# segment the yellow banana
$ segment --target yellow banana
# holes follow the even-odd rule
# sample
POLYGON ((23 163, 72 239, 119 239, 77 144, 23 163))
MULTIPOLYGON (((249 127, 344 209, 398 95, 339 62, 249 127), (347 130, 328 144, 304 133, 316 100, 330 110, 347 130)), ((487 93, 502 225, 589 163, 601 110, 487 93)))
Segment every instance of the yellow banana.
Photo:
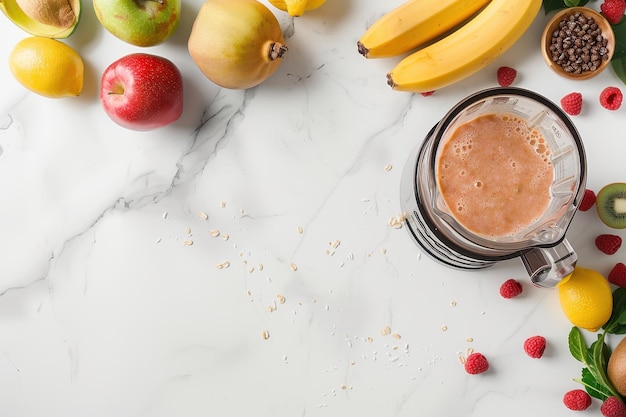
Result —
POLYGON ((488 65, 512 46, 522 36, 532 23, 541 8, 542 0, 492 0, 478 15, 456 31, 436 42, 415 52, 402 60, 387 75, 387 82, 395 91, 426 92, 437 90, 459 81, 475 73, 488 65))
POLYGON ((449 31, 465 21, 481 9, 490 0, 406 0, 406 2, 387 13, 369 27, 357 43, 358 51, 367 58, 379 58, 395 56, 405 53, 424 45, 449 31))
POLYGON ((268 0, 271 4, 279 9, 287 12, 291 16, 297 17, 303 15, 307 11, 315 9, 323 5, 327 0, 268 0))

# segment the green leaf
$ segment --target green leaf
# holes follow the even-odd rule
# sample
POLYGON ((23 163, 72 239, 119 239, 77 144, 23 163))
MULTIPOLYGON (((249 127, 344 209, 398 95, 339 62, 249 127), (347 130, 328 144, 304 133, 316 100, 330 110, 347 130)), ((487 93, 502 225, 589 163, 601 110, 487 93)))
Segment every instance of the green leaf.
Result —
MULTIPOLYGON (((620 287, 613 291, 613 302, 612 313, 609 319, 603 327, 606 333, 613 334, 626 334, 626 288, 620 287)), ((626 63, 626 61, 620 60, 621 62, 626 63)))
POLYGON ((608 347, 604 342, 604 333, 600 333, 602 334, 598 334, 598 339, 590 345, 590 350, 592 353, 593 367, 599 371, 605 370, 608 362, 608 356, 610 356, 610 351, 608 347))
POLYGON ((543 2, 544 12, 546 15, 552 11, 562 9, 566 7, 564 0, 544 0, 543 2))
POLYGON ((615 59, 615 58, 611 60, 611 65, 615 74, 622 82, 622 83, 626 84, 626 58, 615 59))
POLYGON ((578 327, 574 326, 571 330, 568 336, 568 343, 570 352, 573 357, 577 360, 586 364, 588 363, 588 349, 585 341, 581 332, 578 327))
POLYGON ((598 399, 603 400, 612 395, 611 391, 606 388, 602 383, 598 381, 592 373, 586 368, 582 368, 582 379, 578 381, 584 385, 585 389, 588 393, 591 396, 598 399))
POLYGON ((552 11, 570 7, 583 6, 587 4, 589 0, 543 0, 544 12, 546 15, 552 11))
POLYGON ((567 7, 572 7, 583 6, 588 2, 585 0, 564 0, 564 2, 567 7))
POLYGON ((596 380, 603 388, 603 392, 608 394, 603 398, 599 398, 603 400, 612 395, 620 398, 619 394, 613 386, 607 375, 607 369, 608 359, 611 354, 610 348, 608 346, 604 341, 605 333, 598 334, 598 339, 591 345, 590 349, 592 353, 593 361, 593 366, 590 366, 590 371, 593 373, 596 380))
POLYGON ((616 42, 614 54, 612 59, 620 59, 626 57, 626 19, 622 19, 618 24, 612 25, 612 27, 615 37, 616 42))
POLYGON ((566 8, 572 7, 583 6, 588 3, 588 0, 544 0, 543 3, 545 13, 547 14, 551 11, 566 8))

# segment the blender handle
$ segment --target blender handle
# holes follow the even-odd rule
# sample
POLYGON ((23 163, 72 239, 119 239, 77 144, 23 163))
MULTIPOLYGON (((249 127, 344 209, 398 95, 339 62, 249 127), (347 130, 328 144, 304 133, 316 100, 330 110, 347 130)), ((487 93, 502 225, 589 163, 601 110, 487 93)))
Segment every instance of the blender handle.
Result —
POLYGON ((576 265, 577 259, 577 255, 567 240, 563 239, 558 245, 547 248, 534 248, 525 253, 521 257, 522 261, 530 277, 532 283, 536 286, 546 288, 553 288, 565 277, 572 273, 576 265))

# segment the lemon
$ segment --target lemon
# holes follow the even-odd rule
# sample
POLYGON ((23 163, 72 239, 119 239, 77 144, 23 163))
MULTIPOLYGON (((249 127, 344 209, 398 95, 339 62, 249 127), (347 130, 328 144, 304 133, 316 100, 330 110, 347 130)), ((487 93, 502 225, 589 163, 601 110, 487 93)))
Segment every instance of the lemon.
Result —
POLYGON ((571 323, 576 326, 589 331, 594 332, 598 330, 607 322, 611 315, 613 301, 611 288, 609 283, 603 275, 594 270, 576 267, 570 276, 564 278, 557 286, 561 307, 564 313, 571 323))
POLYGON ((290 15, 295 17, 303 15, 306 11, 313 10, 322 6, 327 0, 268 0, 272 5, 283 11, 286 11, 290 15))
POLYGON ((9 57, 9 66, 12 73, 19 82, 30 90, 45 97, 58 98, 80 95, 83 87, 84 73, 84 63, 76 51, 66 44, 58 40, 42 37, 33 36, 22 40, 15 46, 9 57))

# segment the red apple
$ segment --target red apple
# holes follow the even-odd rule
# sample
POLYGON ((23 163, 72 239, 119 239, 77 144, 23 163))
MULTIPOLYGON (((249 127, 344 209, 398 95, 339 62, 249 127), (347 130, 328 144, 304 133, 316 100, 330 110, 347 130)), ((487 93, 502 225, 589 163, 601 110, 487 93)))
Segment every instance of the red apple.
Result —
POLYGON ((123 127, 134 130, 146 131, 165 126, 178 120, 182 113, 183 103, 183 85, 182 76, 178 68, 168 59, 154 55, 142 53, 136 53, 127 55, 112 63, 103 73, 101 81, 100 98, 105 111, 111 119, 123 127))

